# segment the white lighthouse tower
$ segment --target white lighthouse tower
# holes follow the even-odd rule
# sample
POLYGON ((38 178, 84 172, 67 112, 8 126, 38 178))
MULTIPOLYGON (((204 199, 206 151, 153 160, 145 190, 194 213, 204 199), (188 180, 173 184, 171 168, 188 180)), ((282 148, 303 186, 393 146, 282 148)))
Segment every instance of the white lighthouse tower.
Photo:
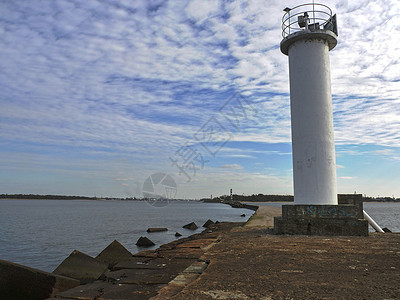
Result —
POLYGON ((293 164, 294 190, 294 204, 338 205, 337 194, 336 167, 333 122, 329 53, 337 44, 337 36, 336 15, 333 15, 330 8, 322 4, 311 3, 284 9, 285 13, 282 19, 282 31, 283 39, 280 45, 281 52, 289 57, 290 93, 293 164))
POLYGON ((282 217, 274 217, 274 234, 315 235, 349 235, 368 236, 368 222, 364 218, 362 204, 362 195, 337 195, 336 168, 330 71, 329 52, 337 45, 337 36, 336 15, 333 15, 331 9, 325 5, 314 3, 304 4, 291 8, 284 8, 285 13, 282 19, 282 31, 283 39, 280 45, 281 52, 289 57, 290 93, 294 189, 294 205, 282 205, 282 217))

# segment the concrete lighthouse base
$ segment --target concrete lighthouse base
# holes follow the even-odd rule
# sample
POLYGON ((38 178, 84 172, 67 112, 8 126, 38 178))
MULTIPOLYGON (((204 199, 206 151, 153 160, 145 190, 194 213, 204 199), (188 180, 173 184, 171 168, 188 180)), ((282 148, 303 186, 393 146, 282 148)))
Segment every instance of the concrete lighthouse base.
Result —
POLYGON ((282 217, 275 217, 274 222, 274 234, 305 235, 321 235, 364 236, 368 236, 368 221, 363 219, 362 195, 339 195, 339 205, 310 205, 306 204, 298 205, 282 205, 282 217))

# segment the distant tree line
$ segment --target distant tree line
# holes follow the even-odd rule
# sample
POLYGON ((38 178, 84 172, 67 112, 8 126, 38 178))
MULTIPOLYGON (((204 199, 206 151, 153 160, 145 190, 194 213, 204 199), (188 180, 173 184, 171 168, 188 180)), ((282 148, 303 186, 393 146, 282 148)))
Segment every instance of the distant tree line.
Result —
POLYGON ((95 197, 76 196, 56 195, 45 195, 25 194, 0 194, 0 199, 30 199, 34 200, 37 199, 58 200, 96 200, 99 198, 95 197))
POLYGON ((363 202, 400 202, 400 198, 388 197, 363 197, 363 202))
MULTIPOLYGON (((232 194, 232 201, 247 202, 294 202, 294 195, 268 195, 260 194, 246 195, 242 195, 232 194)), ((400 202, 400 198, 388 197, 366 197, 362 197, 364 202, 400 202)), ((231 199, 230 195, 224 195, 212 198, 204 198, 200 200, 207 202, 223 202, 230 201, 231 199)))
MULTIPOLYGON (((290 195, 267 195, 261 194, 245 195, 241 195, 233 194, 232 196, 232 200, 234 201, 249 202, 293 202, 294 200, 294 196, 290 195)), ((223 196, 216 197, 212 199, 208 198, 202 199, 200 199, 206 202, 217 202, 230 201, 231 197, 228 195, 221 195, 223 196)))

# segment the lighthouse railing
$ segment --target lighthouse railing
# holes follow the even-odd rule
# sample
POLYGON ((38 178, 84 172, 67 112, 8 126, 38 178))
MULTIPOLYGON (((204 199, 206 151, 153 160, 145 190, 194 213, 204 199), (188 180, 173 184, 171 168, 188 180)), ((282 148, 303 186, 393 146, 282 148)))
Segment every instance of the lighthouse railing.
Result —
POLYGON ((336 33, 334 29, 336 26, 334 18, 332 14, 332 10, 327 6, 323 4, 317 3, 307 3, 290 8, 286 8, 285 13, 282 18, 282 33, 283 39, 289 35, 299 31, 308 30, 313 31, 320 30, 330 30, 336 33))

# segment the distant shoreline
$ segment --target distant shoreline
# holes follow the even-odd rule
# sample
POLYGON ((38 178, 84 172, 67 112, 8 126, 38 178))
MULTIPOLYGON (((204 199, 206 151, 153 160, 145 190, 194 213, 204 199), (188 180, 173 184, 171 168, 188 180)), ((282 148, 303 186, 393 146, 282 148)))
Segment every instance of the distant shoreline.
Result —
POLYGON ((7 200, 5 199, 12 200, 107 200, 104 198, 91 197, 79 196, 75 196, 55 195, 43 195, 23 194, 14 194, 10 195, 6 194, 0 194, 0 199, 7 200))
MULTIPOLYGON (((146 201, 151 199, 140 198, 132 197, 128 198, 106 197, 69 196, 65 195, 45 195, 23 194, 0 194, 0 200, 78 200, 111 201, 115 200, 126 201, 146 201)), ((291 195, 265 195, 261 194, 255 195, 243 196, 234 194, 231 201, 229 196, 223 195, 225 196, 216 197, 212 199, 208 198, 204 198, 196 201, 201 201, 207 203, 224 203, 228 204, 232 202, 270 203, 277 202, 293 203, 294 197, 291 195)), ((363 202, 390 203, 400 203, 400 198, 386 197, 363 197, 363 202)), ((168 201, 194 201, 194 199, 164 199, 168 201)))

